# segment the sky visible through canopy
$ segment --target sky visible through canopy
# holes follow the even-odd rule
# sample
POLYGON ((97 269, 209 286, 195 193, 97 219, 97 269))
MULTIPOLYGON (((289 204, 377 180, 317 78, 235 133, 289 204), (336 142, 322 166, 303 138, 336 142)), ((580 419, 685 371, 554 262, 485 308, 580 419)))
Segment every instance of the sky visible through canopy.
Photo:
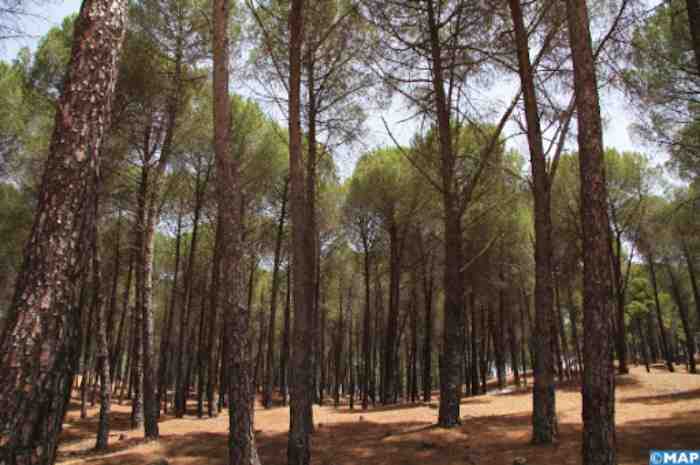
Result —
MULTIPOLYGON (((378 113, 371 114, 366 123, 366 135, 353 150, 343 151, 337 159, 341 177, 346 177, 351 175, 355 162, 364 150, 383 145, 390 146, 395 144, 387 133, 383 120, 386 121, 393 135, 400 144, 408 144, 421 123, 415 119, 405 121, 412 113, 401 100, 395 97, 390 107, 378 113)), ((624 96, 618 90, 605 90, 601 96, 602 100, 601 104, 605 125, 604 142, 607 147, 613 147, 621 151, 642 151, 651 156, 655 163, 663 163, 667 159, 666 155, 644 145, 634 133, 630 126, 634 123, 632 116, 633 109, 626 104, 624 96)), ((10 40, 0 46, 0 60, 13 61, 21 47, 27 46, 34 50, 40 38, 52 27, 59 27, 64 17, 79 11, 82 0, 69 0, 61 1, 52 0, 38 5, 30 5, 32 16, 25 19, 21 28, 27 36, 26 38, 10 40)), ((489 97, 503 102, 503 106, 507 105, 515 90, 517 76, 513 76, 501 84, 494 85, 494 89, 489 93, 489 97)), ((518 149, 522 154, 527 154, 527 142, 523 136, 509 138, 509 146, 518 149)), ((236 86, 235 79, 231 79, 233 90, 244 95, 248 93, 245 87, 236 86)), ((517 130, 516 125, 511 122, 506 128, 507 133, 511 134, 517 130)))

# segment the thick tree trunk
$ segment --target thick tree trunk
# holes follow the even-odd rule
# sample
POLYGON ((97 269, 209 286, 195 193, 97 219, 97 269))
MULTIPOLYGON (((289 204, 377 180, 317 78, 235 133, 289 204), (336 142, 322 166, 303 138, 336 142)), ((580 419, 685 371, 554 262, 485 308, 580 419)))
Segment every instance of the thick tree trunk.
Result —
POLYGON ((574 71, 574 85, 578 122, 578 134, 581 200, 581 221, 583 232, 584 268, 583 273, 584 345, 583 410, 583 465, 616 465, 615 434, 615 371, 613 363, 613 335, 612 276, 608 252, 609 221, 608 216, 602 129, 595 64, 592 49, 588 8, 585 0, 567 0, 567 16, 574 71))
POLYGON ((291 403, 287 456, 289 465, 308 465, 310 461, 311 449, 310 445, 311 407, 313 399, 312 386, 312 358, 314 318, 314 256, 316 252, 315 241, 311 212, 312 199, 308 199, 305 187, 302 151, 301 110, 301 53, 304 31, 304 0, 292 0, 290 4, 289 27, 289 60, 290 66, 289 89, 289 113, 290 199, 290 214, 292 230, 292 255, 294 306, 291 403))
POLYGON ((61 96, 58 101, 54 129, 37 202, 34 224, 24 253, 24 259, 0 342, 0 422, 0 462, 7 465, 50 464, 54 462, 57 443, 79 357, 79 328, 81 316, 76 310, 77 293, 75 287, 85 263, 81 250, 88 232, 92 177, 96 171, 104 130, 109 127, 111 108, 127 14, 127 3, 122 1, 84 0, 75 24, 71 57, 61 96))
POLYGON ((440 401, 438 423, 441 427, 450 428, 461 423, 459 410, 461 397, 460 366, 464 318, 464 280, 462 244, 462 210, 456 194, 457 187, 454 182, 456 160, 452 145, 453 134, 450 125, 450 105, 445 94, 445 86, 442 61, 443 57, 438 21, 433 0, 427 0, 432 87, 438 128, 443 203, 445 260, 444 269, 444 311, 443 344, 440 368, 440 401))
POLYGON ((232 337, 228 338, 227 364, 229 414, 229 465, 260 465, 258 456, 253 429, 254 417, 253 403, 254 395, 251 376, 250 319, 250 309, 241 305, 242 237, 242 210, 235 207, 240 205, 240 161, 231 155, 231 104, 229 94, 229 38, 230 2, 223 0, 213 0, 213 96, 214 144, 217 172, 217 199, 219 203, 221 216, 221 274, 224 279, 222 305, 227 319, 226 328, 232 337))

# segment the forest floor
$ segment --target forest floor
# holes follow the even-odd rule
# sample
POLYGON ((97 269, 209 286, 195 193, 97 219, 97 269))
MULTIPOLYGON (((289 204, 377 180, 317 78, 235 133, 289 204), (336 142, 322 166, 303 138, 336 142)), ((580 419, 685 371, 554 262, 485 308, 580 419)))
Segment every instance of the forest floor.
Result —
MULTIPOLYGON (((465 398, 461 406, 462 426, 451 430, 436 428, 437 402, 408 404, 351 411, 346 405, 337 409, 330 406, 314 407, 315 432, 313 436, 312 463, 316 465, 372 464, 377 465, 419 465, 426 464, 511 465, 516 457, 525 458, 530 465, 575 465, 581 463, 581 398, 579 385, 558 386, 557 398, 560 438, 554 446, 530 446, 531 393, 529 389, 506 392, 493 391, 487 395, 465 398)), ((184 420, 164 415, 160 423, 161 440, 144 444, 141 431, 128 431, 130 408, 126 405, 113 405, 109 452, 99 454, 92 451, 97 424, 98 407, 91 408, 87 419, 80 420, 78 403, 73 403, 65 421, 57 462, 64 464, 146 465, 164 458, 172 465, 203 464, 227 464, 227 444, 228 417, 225 413, 214 419, 196 419, 193 404, 184 420)), ((648 464, 649 449, 700 449, 700 375, 689 375, 681 366, 678 373, 669 373, 657 365, 649 374, 641 367, 633 367, 630 375, 618 376, 616 410, 619 465, 648 464)), ((255 420, 256 438, 263 465, 286 465, 286 446, 289 417, 287 408, 281 407, 265 410, 257 406, 255 420)))

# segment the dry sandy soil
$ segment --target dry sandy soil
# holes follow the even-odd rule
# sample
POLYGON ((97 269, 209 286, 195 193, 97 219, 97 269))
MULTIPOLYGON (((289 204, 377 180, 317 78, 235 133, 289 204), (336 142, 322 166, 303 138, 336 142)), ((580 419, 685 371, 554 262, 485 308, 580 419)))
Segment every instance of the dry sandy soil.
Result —
MULTIPOLYGON (((510 465, 516 457, 524 457, 532 465, 575 465, 581 463, 581 398, 578 385, 558 387, 557 397, 560 437, 556 445, 535 447, 529 444, 530 428, 531 393, 527 390, 465 398, 461 406, 462 426, 451 431, 433 427, 437 417, 437 402, 378 407, 367 411, 328 407, 315 407, 312 463, 316 465, 384 464, 401 465, 432 464, 510 465)), ((616 410, 619 465, 648 464, 648 449, 700 449, 700 375, 689 375, 684 372, 671 374, 657 367, 648 374, 640 366, 627 375, 618 377, 616 410)), ((144 444, 141 431, 128 431, 129 406, 113 406, 112 429, 109 453, 96 454, 92 450, 97 418, 97 408, 90 409, 88 419, 80 420, 77 405, 73 405, 64 425, 58 462, 65 464, 145 465, 165 457, 172 465, 201 464, 227 464, 228 417, 224 414, 214 419, 201 419, 191 416, 180 419, 164 416, 160 424, 161 440, 144 444)), ((286 408, 276 407, 270 410, 256 409, 256 437, 263 465, 286 464, 286 441, 289 415, 286 408)))

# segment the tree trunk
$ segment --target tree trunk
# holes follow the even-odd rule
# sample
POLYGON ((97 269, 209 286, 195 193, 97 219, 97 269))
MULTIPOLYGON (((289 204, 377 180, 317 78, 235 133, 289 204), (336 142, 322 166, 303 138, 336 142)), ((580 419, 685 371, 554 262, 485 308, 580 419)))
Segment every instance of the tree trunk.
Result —
POLYGON ((269 331, 267 350, 267 372, 263 396, 263 406, 269 409, 272 405, 272 396, 274 377, 275 333, 276 320, 277 316, 277 299, 279 292, 280 268, 282 257, 282 244, 286 212, 287 198, 289 182, 287 177, 285 182, 275 244, 271 291, 269 331))
POLYGON ((193 291, 195 276, 195 270, 198 241, 198 235, 201 211, 199 202, 194 211, 193 228, 187 267, 185 277, 185 289, 182 301, 180 320, 180 328, 178 350, 178 358, 176 368, 175 399, 175 414, 177 418, 182 418, 186 413, 187 400, 189 391, 188 362, 191 356, 188 350, 190 339, 186 336, 190 329, 191 312, 193 305, 193 291))
MULTIPOLYGON (((210 335, 217 335, 221 333, 224 325, 219 322, 220 291, 221 271, 221 243, 222 239, 221 224, 221 215, 219 212, 216 227, 214 250, 214 255, 212 263, 210 297, 209 313, 210 329, 210 335)), ((219 387, 217 382, 218 378, 217 373, 218 370, 217 355, 219 351, 217 347, 217 337, 209 337, 207 345, 208 360, 207 397, 207 413, 210 418, 218 416, 218 403, 217 390, 219 387)))
POLYGON ((396 348, 398 344, 398 327, 400 288, 401 266, 401 260, 400 241, 398 227, 392 222, 389 227, 390 267, 389 307, 386 327, 384 353, 384 382, 382 386, 382 393, 381 400, 383 404, 389 404, 395 396, 396 388, 394 384, 397 361, 397 353, 396 348))
POLYGON ((168 370, 173 323, 175 319, 175 313, 176 299, 178 292, 178 282, 180 266, 181 250, 182 220, 182 206, 179 207, 178 213, 175 248, 175 267, 173 277, 173 284, 171 290, 170 300, 166 311, 164 328, 164 332, 161 336, 160 358, 159 365, 159 386, 157 396, 157 402, 159 406, 162 404, 164 413, 167 413, 167 408, 168 400, 167 391, 170 385, 169 381, 168 370))
POLYGON ((231 104, 229 94, 229 38, 230 2, 223 0, 213 0, 213 47, 214 143, 217 171, 217 196, 221 225, 221 259, 223 283, 223 307, 227 320, 226 328, 233 337, 229 338, 228 358, 229 446, 229 465, 260 465, 253 431, 254 415, 253 404, 254 392, 252 388, 250 352, 250 309, 240 305, 241 290, 242 252, 241 248, 242 228, 242 211, 237 207, 240 203, 240 160, 231 155, 231 104))
POLYGON ((547 171, 547 162, 544 152, 534 77, 529 56, 528 35, 525 27, 520 0, 509 0, 511 15, 514 25, 520 77, 526 113, 528 142, 530 153, 535 216, 535 335, 534 339, 536 356, 534 364, 533 412, 532 417, 533 431, 532 442, 536 444, 545 444, 552 443, 557 435, 558 430, 556 413, 553 357, 551 352, 553 337, 552 331, 553 291, 551 199, 551 180, 547 171))
MULTIPOLYGON (((154 311, 152 301, 153 251, 156 221, 158 214, 156 210, 156 198, 151 198, 147 218, 146 229, 144 233, 141 263, 142 270, 143 288, 141 301, 142 305, 141 311, 143 315, 142 320, 142 329, 143 333, 142 340, 142 366, 143 386, 142 384, 144 420, 144 433, 146 441, 157 440, 159 436, 158 419, 159 406, 156 397, 156 388, 157 384, 155 358, 154 311)), ((158 194, 155 188, 151 195, 154 197, 158 194)))
MULTIPOLYGON (((100 378, 100 408, 95 450, 106 450, 108 446, 108 441, 110 426, 111 392, 111 382, 109 358, 109 345, 107 339, 107 314, 101 291, 101 264, 98 240, 98 233, 97 222, 99 218, 99 202, 96 188, 94 211, 95 216, 92 226, 92 245, 93 289, 95 293, 95 301, 97 338, 97 354, 96 365, 100 378)), ((113 300, 116 292, 113 291, 113 300)))
POLYGON ((583 230, 583 269, 584 346, 583 409, 583 465, 616 465, 615 434, 615 371, 613 361, 613 340, 612 276, 608 252, 609 219, 604 164, 604 153, 596 71, 592 50, 588 9, 585 0, 567 0, 567 16, 574 71, 574 85, 578 122, 578 132, 581 202, 581 223, 583 230))
POLYGON ((621 266, 622 261, 621 257, 622 249, 621 233, 614 233, 610 230, 610 257, 613 270, 615 297, 616 298, 615 341, 619 364, 618 371, 621 374, 626 374, 630 372, 627 365, 627 347, 625 323, 625 281, 623 277, 621 266), (613 250, 613 234, 615 237, 615 250, 613 250))
POLYGON ((370 246, 369 239, 365 224, 360 227, 363 247, 363 257, 364 271, 363 275, 364 281, 365 295, 363 322, 363 337, 362 341, 363 353, 362 396, 362 409, 367 410, 369 403, 370 380, 371 370, 371 291, 370 285, 371 281, 370 246))
POLYGON ((689 23, 689 28, 692 40, 692 44, 697 70, 700 73, 700 2, 697 0, 686 0, 686 4, 689 23))
POLYGON ((439 28, 433 0, 427 1, 431 62, 431 78, 437 116, 443 197, 445 263, 444 268, 444 311, 443 344, 441 360, 441 387, 438 423, 441 427, 450 428, 461 423, 459 410, 461 397, 460 366, 464 318, 464 274, 463 267, 461 209, 455 191, 454 178, 456 161, 452 146, 452 132, 450 126, 450 105, 445 95, 442 58, 441 40, 439 36, 439 28))
POLYGON ((316 252, 314 233, 310 207, 313 199, 308 199, 304 183, 304 176, 302 150, 301 111, 301 53, 304 31, 303 0, 292 0, 290 4, 289 27, 289 61, 290 65, 289 88, 289 113, 290 201, 290 214, 292 230, 292 256, 294 303, 291 403, 287 456, 289 465, 309 465, 311 452, 310 443, 311 407, 313 399, 311 382, 312 378, 313 317, 314 285, 314 256, 316 252))
POLYGON ((687 267, 695 304, 698 325, 700 325, 700 290, 696 276, 695 265, 686 241, 682 239, 681 247, 682 245, 683 253, 687 267))
POLYGON ((652 253, 648 252, 646 255, 648 268, 654 294, 655 307, 660 336, 662 354, 666 362, 666 366, 670 372, 674 372, 673 360, 667 338, 666 331, 664 326, 659 297, 654 258, 652 253))
POLYGON ((423 402, 430 402, 432 395, 432 347, 433 325, 433 287, 434 282, 433 267, 433 260, 430 260, 430 264, 423 267, 423 287, 425 314, 424 338, 423 345, 423 374, 422 378, 423 390, 423 402))
POLYGON ((288 397, 288 383, 289 373, 288 364, 290 352, 291 317, 291 269, 288 264, 286 274, 286 300, 284 312, 284 323, 281 352, 280 355, 280 393, 282 397, 282 402, 285 407, 287 405, 288 397))
POLYGON ((670 264, 669 263, 666 267, 669 278, 670 279, 672 295, 678 309, 686 338, 685 339, 686 353, 688 365, 688 369, 690 373, 696 373, 695 354, 696 349, 695 347, 694 334, 689 321, 686 302, 683 297, 678 279, 670 264))
POLYGON ((127 3, 122 1, 85 0, 75 23, 72 52, 61 96, 58 101, 54 127, 36 206, 34 224, 25 250, 23 263, 0 341, 0 433, 0 460, 9 465, 53 463, 79 355, 79 328, 81 316, 75 309, 77 284, 86 259, 81 253, 88 229, 92 177, 97 169, 104 131, 110 124, 111 108, 127 14, 127 3))

